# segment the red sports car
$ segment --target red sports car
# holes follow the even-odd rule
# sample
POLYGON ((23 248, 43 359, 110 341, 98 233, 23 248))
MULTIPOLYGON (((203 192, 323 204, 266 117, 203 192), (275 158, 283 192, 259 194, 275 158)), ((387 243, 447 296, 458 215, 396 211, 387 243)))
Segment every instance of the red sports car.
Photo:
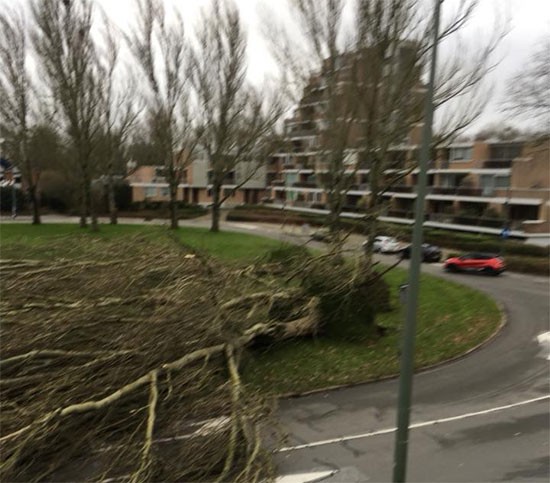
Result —
POLYGON ((478 253, 470 253, 457 257, 453 257, 446 260, 444 264, 444 270, 455 272, 458 271, 468 271, 483 272, 494 276, 501 274, 505 269, 505 264, 503 259, 497 255, 478 253))

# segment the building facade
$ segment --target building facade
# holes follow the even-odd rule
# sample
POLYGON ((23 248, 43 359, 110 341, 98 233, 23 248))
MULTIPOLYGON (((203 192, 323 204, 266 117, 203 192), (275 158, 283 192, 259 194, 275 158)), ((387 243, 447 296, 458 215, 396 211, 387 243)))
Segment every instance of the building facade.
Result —
MULTIPOLYGON (((229 207, 241 204, 256 204, 261 202, 266 194, 266 166, 247 165, 241 162, 227 177, 222 187, 222 196, 227 198, 224 206, 229 207)), ((140 166, 132 169, 126 178, 132 190, 132 201, 136 203, 155 202, 168 202, 170 196, 168 183, 164 173, 166 169, 162 166, 140 166)), ((197 159, 189 163, 183 170, 180 184, 178 185, 177 196, 178 201, 209 206, 212 202, 210 177, 211 173, 207 160, 197 159)))
MULTIPOLYGON (((488 139, 439 147, 428 168, 428 189, 425 202, 426 226, 490 233, 498 233, 505 225, 519 236, 550 235, 550 147, 548 139, 541 141, 531 141, 524 139, 505 141, 488 139)), ((288 162, 294 158, 287 152, 282 159, 277 155, 270 161, 271 192, 270 197, 275 206, 300 207, 306 209, 325 209, 326 196, 322 187, 323 166, 288 162)), ((417 168, 404 176, 400 182, 391 186, 383 195, 387 202, 384 213, 381 219, 398 223, 413 223, 418 173, 417 168)), ((355 177, 355 183, 347 193, 347 203, 344 210, 348 215, 362 213, 365 199, 371 196, 369 181, 369 169, 355 169, 350 164, 350 175, 355 177)), ((402 162, 403 167, 386 170, 385 177, 389 178, 400 171, 407 174, 407 167, 417 157, 419 140, 413 130, 410 137, 417 142, 393 148, 396 160, 402 162)))

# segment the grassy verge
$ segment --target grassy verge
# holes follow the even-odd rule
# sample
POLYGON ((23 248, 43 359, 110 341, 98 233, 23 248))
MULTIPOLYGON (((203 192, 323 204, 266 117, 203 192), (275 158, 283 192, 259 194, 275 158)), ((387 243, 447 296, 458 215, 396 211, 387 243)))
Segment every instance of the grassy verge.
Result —
MULTIPOLYGON (((387 335, 375 341, 369 340, 354 343, 320 338, 309 340, 297 340, 271 348, 255 355, 254 361, 246 366, 243 377, 249 382, 264 391, 277 394, 301 392, 338 385, 365 382, 396 374, 398 370, 398 347, 400 339, 399 328, 404 318, 403 311, 397 300, 398 286, 406 280, 406 272, 401 269, 396 269, 385 276, 391 287, 394 311, 378 315, 378 323, 391 329, 387 335)), ((487 339, 497 328, 500 322, 500 312, 495 302, 481 292, 427 275, 423 275, 420 295, 416 347, 416 368, 422 368, 458 356, 487 339)))
MULTIPOLYGON (((397 287, 406 280, 406 271, 396 268, 385 276, 391 287, 393 311, 379 315, 378 322, 389 329, 388 334, 377 340, 368 339, 354 343, 324 338, 294 340, 255 352, 248 358, 243 371, 244 380, 266 392, 279 394, 317 389, 335 385, 356 383, 376 379, 397 373, 398 367, 399 328, 404 315, 397 299, 397 287)), ((483 341, 496 330, 500 321, 499 310, 492 300, 479 291, 423 274, 419 306, 416 363, 417 367, 427 366, 459 355, 483 341)), ((133 234, 139 234, 166 243, 167 228, 130 225, 103 225, 99 233, 91 233, 72 225, 57 225, 49 224, 38 226, 15 224, 7 224, 0 227, 1 258, 42 258, 71 256, 62 250, 64 237, 80 237, 83 248, 89 243, 101 243, 103 239, 123 238, 133 234)), ((181 228, 174 234, 184 243, 231 263, 250 263, 271 249, 280 246, 280 242, 256 236, 228 232, 212 233, 205 229, 181 228)))
POLYGON ((163 227, 158 227, 138 225, 101 225, 100 231, 96 233, 81 229, 77 225, 61 224, 28 225, 18 224, 5 224, 0 226, 0 255, 5 258, 27 258, 31 257, 46 258, 58 256, 67 257, 68 254, 50 250, 49 246, 52 241, 58 241, 67 236, 80 237, 83 244, 104 239, 122 238, 131 235, 140 234, 148 238, 155 239, 160 243, 166 242, 167 234, 175 236, 183 243, 195 249, 206 252, 225 261, 239 261, 249 263, 268 250, 280 246, 280 241, 252 235, 244 235, 232 232, 211 233, 208 229, 180 227, 177 231, 171 232, 163 227))

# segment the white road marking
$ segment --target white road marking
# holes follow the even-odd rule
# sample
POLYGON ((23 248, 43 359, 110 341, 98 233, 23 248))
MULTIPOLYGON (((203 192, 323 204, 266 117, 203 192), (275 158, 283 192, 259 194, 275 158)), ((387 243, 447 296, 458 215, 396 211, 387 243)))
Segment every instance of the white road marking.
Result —
POLYGON ((541 356, 546 358, 546 360, 550 360, 550 332, 545 332, 540 334, 536 337, 537 341, 541 347, 541 356))
MULTIPOLYGON (((428 421, 411 424, 408 429, 415 429, 458 420, 489 414, 541 401, 550 399, 550 395, 540 397, 506 405, 475 412, 467 413, 451 417, 428 421)), ((366 438, 374 436, 389 434, 395 432, 397 428, 394 427, 385 429, 354 435, 324 440, 294 446, 284 447, 277 452, 286 452, 338 443, 366 438)))
POLYGON ((303 483, 319 481, 319 480, 333 475, 338 471, 334 470, 330 470, 326 471, 318 471, 306 473, 302 473, 285 475, 281 476, 276 479, 276 483, 303 483))

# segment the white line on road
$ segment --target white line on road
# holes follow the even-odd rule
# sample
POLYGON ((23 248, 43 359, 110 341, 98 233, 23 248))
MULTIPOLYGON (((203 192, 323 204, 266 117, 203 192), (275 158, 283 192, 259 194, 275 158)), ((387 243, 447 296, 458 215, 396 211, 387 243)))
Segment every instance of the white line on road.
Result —
POLYGON ((335 470, 330 470, 326 471, 313 471, 308 473, 304 473, 292 474, 280 476, 276 479, 276 483, 304 483, 320 481, 320 480, 333 475, 338 471, 335 470))
MULTIPOLYGON (((460 415, 451 417, 428 421, 411 424, 408 429, 415 429, 453 421, 460 420, 497 412, 545 400, 550 399, 550 395, 540 397, 506 405, 475 412, 467 413, 460 415)), ((277 452, 286 452, 310 448, 332 444, 388 434, 395 432, 396 427, 385 429, 354 435, 324 440, 294 446, 284 447, 277 452)))

